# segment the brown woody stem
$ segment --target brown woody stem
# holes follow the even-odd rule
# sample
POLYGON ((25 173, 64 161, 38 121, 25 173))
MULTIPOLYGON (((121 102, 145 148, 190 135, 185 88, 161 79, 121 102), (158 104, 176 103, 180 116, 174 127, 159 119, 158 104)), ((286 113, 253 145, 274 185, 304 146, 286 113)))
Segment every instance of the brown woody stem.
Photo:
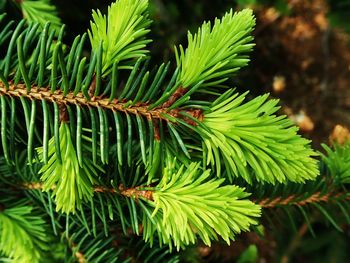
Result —
POLYGON ((179 87, 169 98, 164 104, 163 102, 162 108, 167 108, 174 104, 177 100, 185 94, 188 90, 187 88, 179 87))
MULTIPOLYGON (((120 194, 126 197, 137 199, 142 197, 148 200, 153 201, 153 192, 155 191, 149 190, 144 190, 142 186, 135 187, 131 188, 126 188, 122 185, 119 185, 118 189, 113 188, 109 188, 102 186, 95 186, 94 188, 94 192, 101 193, 107 193, 120 194)), ((24 183, 21 188, 32 190, 42 190, 43 186, 41 182, 37 182, 33 183, 24 183)))
POLYGON ((262 200, 257 203, 264 208, 272 208, 280 206, 293 205, 302 206, 313 203, 328 202, 330 202, 335 199, 344 198, 349 200, 350 196, 343 192, 338 193, 332 192, 328 192, 330 193, 322 194, 321 192, 317 192, 305 199, 302 199, 302 196, 298 195, 291 195, 287 197, 277 197, 272 199, 268 198, 262 200))
MULTIPOLYGON (((90 107, 101 108, 114 111, 118 111, 132 114, 144 116, 149 119, 156 119, 169 121, 164 114, 166 114, 176 118, 180 118, 192 125, 196 125, 196 123, 186 118, 179 114, 179 110, 169 110, 166 108, 161 108, 150 110, 147 104, 138 104, 125 107, 127 102, 122 102, 115 99, 111 101, 107 98, 95 98, 95 100, 87 100, 80 91, 76 96, 71 91, 64 97, 62 90, 57 90, 53 93, 47 88, 40 88, 33 85, 28 93, 24 84, 20 84, 14 85, 13 83, 9 83, 9 88, 7 89, 5 84, 0 81, 0 95, 4 95, 12 97, 25 97, 31 100, 46 100, 50 102, 55 102, 61 105, 66 105, 71 104, 90 107)), ((186 113, 202 121, 203 117, 201 111, 197 109, 191 110, 186 110, 186 113)))
MULTIPOLYGON (((317 192, 312 195, 308 197, 303 199, 302 195, 291 195, 287 197, 266 198, 262 200, 252 200, 263 208, 272 208, 289 205, 293 205, 302 206, 313 203, 327 202, 331 202, 337 199, 343 199, 350 200, 350 195, 344 192, 331 192, 324 194, 317 192)), ((154 191, 150 190, 144 190, 142 186, 131 188, 126 188, 121 184, 118 189, 112 188, 108 188, 101 186, 96 186, 94 189, 95 192, 102 193, 118 193, 126 197, 131 197, 137 199, 141 197, 151 201, 153 200, 153 195, 154 191)), ((42 183, 27 183, 23 185, 23 188, 28 189, 42 189, 42 183)))

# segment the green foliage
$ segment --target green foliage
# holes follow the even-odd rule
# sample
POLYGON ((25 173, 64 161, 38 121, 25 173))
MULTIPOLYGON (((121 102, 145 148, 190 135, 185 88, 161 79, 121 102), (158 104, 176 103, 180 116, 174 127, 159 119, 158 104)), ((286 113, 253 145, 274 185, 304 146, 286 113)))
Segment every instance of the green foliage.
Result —
POLYGON ((321 175, 315 181, 308 181, 302 184, 298 183, 279 184, 271 185, 250 185, 246 190, 253 193, 253 198, 265 209, 261 222, 270 222, 265 226, 269 226, 269 233, 274 236, 277 240, 284 240, 283 236, 298 235, 299 228, 306 230, 314 237, 318 239, 319 230, 324 226, 331 231, 335 230, 340 232, 344 232, 344 226, 350 224, 350 208, 349 199, 350 195, 347 189, 347 185, 340 182, 337 178, 335 174, 330 174, 325 164, 322 160, 321 165, 321 175), (266 209, 270 207, 275 209, 266 209))
POLYGON ((34 22, 39 22, 43 28, 47 22, 50 22, 53 30, 54 30, 58 31, 62 25, 60 18, 58 16, 55 6, 50 3, 50 0, 24 0, 20 2, 20 6, 21 6, 24 18, 25 18, 29 21, 34 22))
POLYGON ((177 64, 180 69, 180 73, 178 77, 178 81, 183 87, 188 88, 203 81, 209 86, 217 85, 225 80, 229 76, 247 64, 249 60, 245 54, 251 50, 254 44, 251 43, 254 38, 250 35, 255 25, 255 19, 251 10, 247 9, 237 13, 233 13, 232 9, 220 19, 216 19, 212 28, 211 23, 207 22, 202 25, 194 36, 189 31, 188 36, 188 46, 185 51, 181 45, 176 53, 177 64))
POLYGON ((237 263, 254 263, 258 262, 258 250, 256 246, 257 245, 250 245, 239 257, 237 260, 237 263))
POLYGON ((116 63, 119 68, 132 68, 129 60, 133 60, 144 56, 148 52, 143 48, 151 41, 145 38, 145 36, 149 31, 147 28, 151 22, 148 18, 147 10, 148 6, 148 0, 119 0, 109 6, 107 17, 99 11, 93 11, 91 26, 91 30, 89 33, 92 49, 97 51, 101 43, 103 48, 102 69, 103 74, 106 75, 112 71, 113 64, 116 63))
POLYGON ((218 176, 221 174, 221 157, 227 170, 230 180, 234 177, 243 177, 248 183, 252 183, 255 178, 259 182, 266 181, 270 183, 291 181, 296 182, 301 182, 314 179, 319 173, 316 160, 310 157, 317 155, 309 146, 309 141, 300 137, 297 133, 298 128, 294 126, 291 121, 284 116, 277 117, 274 113, 280 108, 277 106, 278 100, 267 100, 268 94, 256 98, 248 102, 244 103, 243 102, 247 93, 240 95, 232 90, 229 90, 211 104, 210 110, 204 113, 203 125, 198 126, 198 130, 203 137, 203 144, 204 150, 203 154, 206 164, 216 168, 218 176))
MULTIPOLYGON (((97 181, 98 171, 99 167, 93 164, 91 160, 87 158, 84 158, 82 167, 79 166, 79 162, 72 142, 69 127, 66 123, 62 123, 59 129, 59 141, 57 142, 57 137, 49 139, 48 150, 48 154, 49 158, 47 163, 40 169, 39 173, 42 174, 41 179, 43 182, 43 191, 52 191, 52 194, 55 198, 56 205, 56 210, 66 213, 75 213, 76 209, 81 209, 82 205, 82 202, 90 201, 93 195, 93 184, 97 181), (64 161, 58 159, 57 151, 60 151, 61 156, 64 161), (59 143, 59 147, 56 147, 55 143, 59 143)), ((40 161, 43 162, 43 148, 38 148, 38 152, 40 161)))
POLYGON ((350 25, 348 17, 349 17, 350 13, 350 5, 349 1, 345 0, 327 0, 329 7, 328 17, 330 22, 333 27, 340 27, 344 29, 348 32, 350 32, 350 25))
POLYGON ((13 262, 23 263, 34 262, 32 263, 41 262, 43 251, 50 249, 48 245, 49 239, 45 227, 45 221, 39 216, 34 213, 33 207, 23 203, 16 206, 6 208, 0 212, 0 252, 13 260, 13 262))
MULTIPOLYGON (((329 207, 318 201, 311 205, 309 201, 319 197, 336 202, 345 218, 348 208, 343 204, 349 196, 344 193, 332 196, 333 192, 327 192, 328 181, 324 178, 310 182, 319 174, 314 152, 309 148, 309 141, 297 136, 297 128, 284 116, 276 116, 278 100, 268 100, 266 94, 244 103, 246 94, 240 95, 232 90, 222 93, 223 82, 248 63, 247 53, 253 48, 251 33, 256 21, 249 9, 234 14, 232 10, 212 25, 208 22, 203 24, 195 35, 188 34, 188 47, 185 51, 181 45, 176 55, 177 67, 172 73, 170 62, 151 67, 144 48, 150 41, 146 37, 150 23, 147 12, 148 4, 146 0, 118 0, 110 6, 106 16, 99 11, 94 12, 89 33, 75 37, 71 45, 63 44, 64 27, 55 35, 47 22, 42 29, 40 24, 12 21, 0 24, 0 45, 3 51, 0 55, 0 131, 2 155, 0 159, 0 186, 10 195, 21 193, 33 206, 39 206, 51 221, 52 231, 60 240, 57 253, 68 262, 83 258, 89 262, 141 261, 146 262, 178 262, 180 257, 169 249, 185 249, 201 240, 208 246, 221 238, 229 244, 237 235, 258 223, 262 206, 268 206, 268 198, 278 208, 285 206, 287 211, 298 210, 309 223, 308 211, 301 204, 311 208, 312 216, 319 214, 337 228, 341 229, 329 207), (85 50, 88 34, 92 49, 85 50)), ((241 257, 253 259, 256 254, 253 247, 241 257)))
POLYGON ((340 183, 342 184, 346 183, 350 183, 350 143, 349 141, 342 145, 336 144, 331 148, 324 144, 322 145, 328 155, 322 155, 323 162, 325 163, 331 176, 333 177, 336 183, 340 183))
POLYGON ((222 179, 209 179, 210 174, 210 170, 200 171, 198 163, 192 163, 187 169, 182 165, 178 171, 174 171, 170 168, 165 169, 162 180, 155 189, 153 196, 153 201, 148 201, 148 205, 155 206, 151 215, 147 209, 143 217, 144 235, 144 239, 152 243, 154 236, 158 235, 160 243, 173 244, 178 250, 186 245, 196 242, 196 234, 200 237, 206 245, 210 245, 212 240, 217 240, 220 235, 228 244, 233 240, 235 235, 249 230, 249 226, 257 223, 256 218, 260 216, 260 207, 250 201, 245 199, 249 196, 243 189, 232 185, 220 186, 224 180, 222 179))
POLYGON ((296 261, 301 259, 311 263, 342 263, 347 262, 349 257, 348 244, 349 241, 347 236, 333 229, 323 229, 317 234, 317 238, 310 235, 303 238, 299 243, 295 249, 296 251, 290 257, 291 261, 296 261))
POLYGON ((136 261, 136 262, 155 263, 167 262, 172 263, 179 263, 179 255, 176 253, 170 253, 169 249, 165 247, 160 247, 152 248, 140 238, 135 236, 122 237, 117 233, 111 233, 107 238, 101 230, 94 236, 76 222, 72 222, 63 234, 63 238, 66 237, 65 241, 71 249, 70 253, 66 257, 66 262, 76 262, 76 255, 78 254, 85 259, 79 259, 84 262, 94 262, 99 263, 112 262, 122 262, 124 263, 136 261), (69 236, 70 232, 73 235, 69 236))

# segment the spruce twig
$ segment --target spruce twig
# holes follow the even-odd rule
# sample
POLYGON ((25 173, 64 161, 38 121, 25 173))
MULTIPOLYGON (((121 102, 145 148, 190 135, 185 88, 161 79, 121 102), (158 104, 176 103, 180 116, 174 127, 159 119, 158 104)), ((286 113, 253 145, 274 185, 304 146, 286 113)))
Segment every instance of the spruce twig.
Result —
MULTIPOLYGON (((28 92, 24 84, 13 85, 15 84, 9 82, 9 88, 7 89, 6 85, 0 80, 0 95, 5 95, 11 97, 24 97, 33 100, 45 100, 51 102, 56 102, 60 105, 68 104, 73 105, 77 105, 81 107, 85 107, 102 108, 108 110, 129 113, 135 115, 141 115, 147 118, 169 121, 169 119, 165 116, 168 115, 174 118, 181 118, 189 124, 192 125, 196 125, 196 123, 185 117, 180 114, 178 109, 169 111, 167 108, 159 108, 151 110, 149 109, 147 104, 128 105, 131 103, 120 101, 117 98, 111 101, 107 98, 102 98, 91 100, 87 100, 81 92, 80 92, 75 95, 70 91, 65 97, 60 89, 58 89, 52 94, 48 88, 40 88, 33 85, 28 92)), ((189 109, 184 111, 194 118, 202 121, 203 117, 200 110, 196 109, 189 109)))

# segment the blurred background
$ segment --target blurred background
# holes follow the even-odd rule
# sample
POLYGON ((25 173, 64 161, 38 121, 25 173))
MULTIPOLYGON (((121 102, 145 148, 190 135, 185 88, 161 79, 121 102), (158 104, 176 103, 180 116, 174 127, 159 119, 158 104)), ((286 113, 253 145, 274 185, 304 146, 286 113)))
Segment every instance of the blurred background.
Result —
MULTIPOLYGON (((222 15, 231 8, 236 10, 249 7, 254 10, 257 20, 257 25, 254 33, 256 46, 251 56, 251 63, 231 80, 231 85, 241 91, 250 90, 252 97, 267 92, 273 97, 281 99, 281 113, 286 114, 299 126, 302 134, 313 140, 313 146, 318 150, 322 142, 326 143, 331 132, 337 123, 350 128, 350 0, 172 0, 151 0, 151 17, 154 21, 151 27, 151 37, 154 41, 150 46, 152 59, 154 64, 172 60, 175 67, 173 46, 181 43, 186 46, 187 29, 194 33, 204 20, 211 20, 222 15)), ((283 263, 294 262, 350 262, 350 229, 345 229, 345 235, 331 228, 315 225, 319 234, 316 240, 307 229, 307 223, 304 222, 290 230, 290 224, 273 238, 270 237, 271 232, 264 229, 259 230, 264 237, 254 233, 249 233, 242 236, 231 246, 217 244, 210 248, 203 246, 193 248, 185 252, 186 262, 237 262, 241 263, 258 262, 276 262, 277 258, 283 263)), ((101 0, 51 0, 57 7, 61 20, 68 26, 66 42, 70 44, 75 35, 85 32, 89 26, 91 9, 99 9, 105 13, 108 5, 113 1, 101 0)), ((0 9, 9 3, 0 1, 0 9)), ((20 16, 19 10, 14 10, 20 16)))

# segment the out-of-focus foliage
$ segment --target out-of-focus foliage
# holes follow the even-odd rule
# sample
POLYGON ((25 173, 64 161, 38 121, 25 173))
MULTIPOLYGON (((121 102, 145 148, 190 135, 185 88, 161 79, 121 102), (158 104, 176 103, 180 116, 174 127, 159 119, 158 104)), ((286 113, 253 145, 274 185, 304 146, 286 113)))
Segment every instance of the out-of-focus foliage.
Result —
POLYGON ((346 0, 328 0, 329 8, 330 6, 329 14, 328 16, 330 21, 333 26, 338 26, 343 28, 347 31, 350 32, 350 1, 346 0))
POLYGON ((291 10, 288 4, 288 1, 286 0, 237 0, 238 5, 241 6, 245 7, 247 6, 254 7, 258 6, 259 7, 273 6, 279 12, 284 15, 289 15, 291 12, 291 10))
POLYGON ((323 159, 325 163, 326 164, 330 174, 334 177, 335 182, 340 183, 350 183, 350 143, 349 141, 344 144, 345 145, 340 145, 336 144, 331 148, 326 145, 323 145, 323 147, 327 153, 328 156, 323 156, 323 159))
POLYGON ((240 256, 237 261, 237 263, 253 263, 257 262, 258 258, 258 250, 256 246, 257 245, 250 245, 240 256))

